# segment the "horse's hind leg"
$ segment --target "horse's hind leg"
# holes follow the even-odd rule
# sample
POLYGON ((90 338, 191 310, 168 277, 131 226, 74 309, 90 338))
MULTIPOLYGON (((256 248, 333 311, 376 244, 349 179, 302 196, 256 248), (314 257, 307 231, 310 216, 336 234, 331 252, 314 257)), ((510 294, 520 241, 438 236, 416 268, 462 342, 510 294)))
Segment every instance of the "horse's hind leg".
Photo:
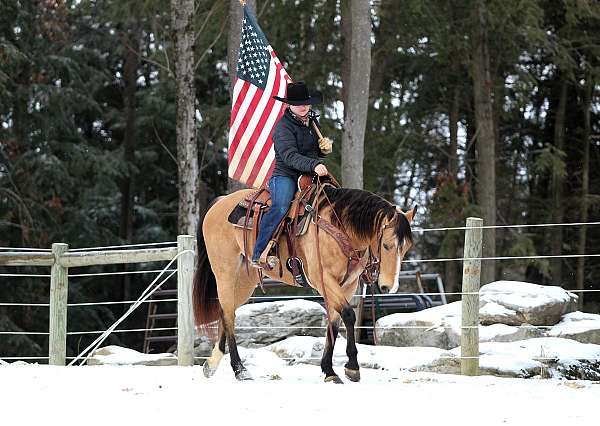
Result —
POLYGON ((223 357, 225 352, 225 348, 226 338, 225 331, 223 323, 223 318, 219 322, 219 338, 214 347, 211 355, 204 364, 203 369, 204 376, 208 378, 214 374, 217 369, 220 362, 223 357))
POLYGON ((334 314, 330 314, 330 324, 326 331, 327 338, 321 362, 321 368, 325 376, 325 382, 343 383, 342 381, 333 369, 332 360, 335 343, 338 334, 340 318, 336 311, 334 314))
MULTIPOLYGON (((242 363, 241 359, 238 352, 235 336, 235 310, 247 301, 257 286, 253 278, 248 276, 245 271, 238 267, 236 279, 231 281, 233 285, 223 289, 219 288, 219 298, 223 314, 223 319, 224 331, 230 356, 231 363, 236 379, 241 380, 251 380, 252 378, 242 363)), ((251 268, 250 273, 252 274, 255 270, 251 268)))
POLYGON ((355 340, 355 326, 356 316, 352 306, 347 305, 342 308, 341 317, 346 328, 347 340, 347 344, 346 353, 349 359, 345 366, 345 374, 348 379, 354 382, 360 381, 360 375, 359 366, 357 358, 357 350, 355 340))

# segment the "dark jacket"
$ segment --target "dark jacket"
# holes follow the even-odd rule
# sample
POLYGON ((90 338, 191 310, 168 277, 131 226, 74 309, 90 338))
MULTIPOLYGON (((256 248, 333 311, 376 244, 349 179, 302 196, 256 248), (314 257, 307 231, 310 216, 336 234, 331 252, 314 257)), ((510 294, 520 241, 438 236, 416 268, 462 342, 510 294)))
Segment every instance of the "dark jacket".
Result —
MULTIPOLYGON (((276 124, 274 129, 272 138, 274 142, 275 160, 275 165, 272 176, 288 176, 296 180, 303 173, 309 173, 313 172, 316 166, 323 163, 320 157, 324 156, 319 149, 318 138, 311 124, 307 126, 293 116, 288 108, 276 124)), ((309 120, 316 120, 316 117, 309 120)))

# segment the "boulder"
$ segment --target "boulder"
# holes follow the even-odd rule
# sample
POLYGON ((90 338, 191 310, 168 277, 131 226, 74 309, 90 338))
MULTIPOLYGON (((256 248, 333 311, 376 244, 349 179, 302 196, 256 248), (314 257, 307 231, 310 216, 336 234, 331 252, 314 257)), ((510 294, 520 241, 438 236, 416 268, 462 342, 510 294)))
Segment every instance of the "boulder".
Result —
MULTIPOLYGON (((532 377, 595 380, 600 379, 600 345, 586 344, 567 339, 544 337, 512 342, 489 342, 480 344, 479 373, 497 376, 528 378, 532 377)), ((440 354, 438 358, 418 366, 415 370, 455 374, 460 374, 460 348, 456 348, 450 351, 440 354)))
POLYGON ((461 301, 451 303, 412 313, 399 313, 386 316, 377 320, 375 330, 378 345, 398 346, 433 347, 444 349, 449 349, 460 344, 461 301))
POLYGON ((583 343, 600 344, 600 315, 596 314, 585 313, 577 311, 564 315, 559 323, 557 324, 548 331, 548 336, 555 337, 559 337, 571 339, 583 343))
POLYGON ((325 309, 318 303, 301 299, 294 300, 258 303, 248 304, 240 307, 236 312, 236 340, 239 345, 252 348, 265 346, 292 336, 325 336, 325 332, 327 323, 325 309))
POLYGON ((497 281, 480 287, 480 320, 482 324, 488 324, 501 323, 509 325, 519 325, 525 323, 534 325, 551 326, 557 324, 565 314, 576 310, 578 297, 574 294, 556 286, 545 286, 523 282, 511 281, 497 281))

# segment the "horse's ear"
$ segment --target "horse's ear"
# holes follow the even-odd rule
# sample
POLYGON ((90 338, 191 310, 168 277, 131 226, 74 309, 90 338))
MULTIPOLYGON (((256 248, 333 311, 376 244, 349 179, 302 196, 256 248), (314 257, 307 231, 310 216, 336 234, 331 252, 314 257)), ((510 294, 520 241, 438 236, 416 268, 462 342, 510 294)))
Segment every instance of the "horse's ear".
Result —
POLYGON ((406 218, 409 222, 412 222, 417 211, 418 206, 416 204, 411 210, 404 214, 406 218))

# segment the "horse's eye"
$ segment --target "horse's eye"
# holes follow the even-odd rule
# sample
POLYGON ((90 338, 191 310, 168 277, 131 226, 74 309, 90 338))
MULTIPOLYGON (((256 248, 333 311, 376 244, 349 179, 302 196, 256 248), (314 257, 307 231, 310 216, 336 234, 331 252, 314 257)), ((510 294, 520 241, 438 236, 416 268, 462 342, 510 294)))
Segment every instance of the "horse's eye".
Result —
POLYGON ((384 242, 383 246, 385 250, 390 250, 391 247, 387 244, 385 243, 384 242))

